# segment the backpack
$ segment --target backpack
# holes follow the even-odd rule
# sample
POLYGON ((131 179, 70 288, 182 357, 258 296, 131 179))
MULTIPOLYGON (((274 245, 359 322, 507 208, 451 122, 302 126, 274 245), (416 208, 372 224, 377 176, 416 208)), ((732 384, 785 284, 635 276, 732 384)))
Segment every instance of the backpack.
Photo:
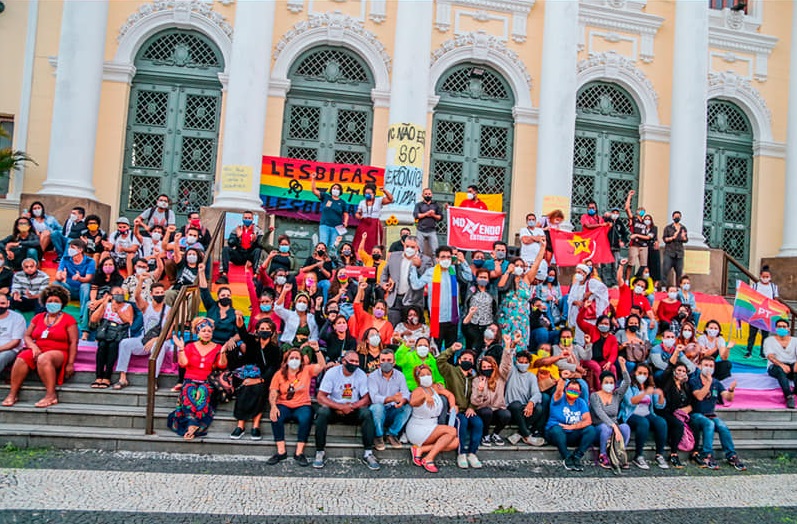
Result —
POLYGON ((676 418, 683 423, 684 429, 683 435, 678 445, 678 449, 682 451, 692 451, 695 446, 695 438, 691 428, 689 425, 690 415, 679 409, 673 413, 676 418))
POLYGON ((619 474, 621 469, 628 465, 628 460, 624 442, 622 439, 618 441, 615 437, 614 433, 612 433, 609 438, 606 445, 607 455, 613 471, 615 474, 619 474))

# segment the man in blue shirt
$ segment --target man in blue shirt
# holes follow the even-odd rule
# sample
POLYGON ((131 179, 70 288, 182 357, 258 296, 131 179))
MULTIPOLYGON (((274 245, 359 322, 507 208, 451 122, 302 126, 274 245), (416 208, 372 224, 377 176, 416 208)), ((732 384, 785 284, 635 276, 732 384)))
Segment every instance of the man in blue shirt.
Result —
POLYGON ((88 306, 90 299, 91 282, 96 270, 94 259, 85 255, 86 243, 79 239, 70 241, 67 253, 63 256, 55 276, 55 283, 67 289, 70 293, 70 300, 80 299, 80 315, 78 326, 84 337, 88 332, 88 306))
POLYGON ((567 381, 560 379, 557 384, 550 406, 549 418, 545 428, 546 440, 557 448, 564 462, 565 470, 583 471, 582 459, 587 449, 595 442, 597 435, 597 429, 592 423, 589 405, 581 396, 582 385, 576 380, 567 381), (577 450, 569 454, 567 446, 578 444, 577 450))
POLYGON ((694 451, 691 457, 701 468, 720 469, 713 457, 713 442, 715 430, 719 435, 720 442, 728 463, 740 471, 746 470, 746 466, 741 462, 735 451, 732 437, 726 423, 716 415, 715 408, 719 397, 728 402, 733 401, 736 384, 735 379, 726 390, 721 382, 713 378, 715 363, 713 357, 705 356, 700 360, 700 370, 690 378, 689 383, 693 389, 693 398, 690 424, 695 431, 696 445, 701 434, 703 438, 702 453, 694 451))

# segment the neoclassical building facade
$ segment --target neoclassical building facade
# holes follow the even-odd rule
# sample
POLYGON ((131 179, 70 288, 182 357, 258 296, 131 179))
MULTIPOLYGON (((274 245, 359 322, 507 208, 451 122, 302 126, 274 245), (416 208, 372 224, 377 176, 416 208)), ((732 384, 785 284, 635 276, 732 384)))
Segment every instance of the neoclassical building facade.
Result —
MULTIPOLYGON (((139 214, 163 191, 173 198, 178 217, 199 208, 246 209, 260 206, 259 182, 243 189, 226 181, 225 166, 247 166, 259 174, 263 154, 327 162, 383 166, 401 163, 387 140, 390 127, 410 123, 421 138, 411 161, 442 201, 453 201, 454 193, 476 183, 482 193, 501 193, 512 233, 525 223, 525 214, 558 202, 577 218, 593 198, 602 210, 622 204, 629 189, 637 192, 633 205, 643 205, 662 227, 674 210, 682 211, 693 244, 721 248, 755 268, 762 257, 797 254, 797 225, 787 217, 797 201, 797 77, 797 12, 794 1, 749 0, 744 6, 725 0, 156 0, 22 0, 7 3, 0 17, 0 42, 4 65, 0 83, 0 123, 12 136, 0 144, 27 151, 38 163, 13 172, 0 211, 7 224, 20 210, 21 195, 57 196, 109 204, 111 216, 139 214)), ((277 227, 301 235, 312 225, 279 218, 277 227)))

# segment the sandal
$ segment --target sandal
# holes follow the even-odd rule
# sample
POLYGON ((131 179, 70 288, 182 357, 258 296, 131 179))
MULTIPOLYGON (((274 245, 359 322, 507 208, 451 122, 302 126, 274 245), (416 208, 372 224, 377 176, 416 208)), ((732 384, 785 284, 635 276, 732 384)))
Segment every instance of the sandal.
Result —
POLYGON ((120 390, 125 388, 129 386, 130 385, 128 381, 126 380, 124 381, 120 380, 115 384, 113 385, 113 389, 116 390, 120 390))
POLYGON ((111 384, 103 382, 99 382, 97 386, 95 387, 98 389, 107 389, 111 386, 109 385, 111 384))
POLYGON ((2 406, 6 407, 10 407, 14 405, 18 401, 18 397, 14 397, 8 396, 2 401, 2 406))
POLYGON ((419 467, 424 467, 420 449, 420 447, 416 446, 412 446, 411 448, 412 460, 413 464, 419 467))
POLYGON ((37 408, 47 408, 55 405, 59 403, 57 398, 53 399, 50 399, 44 398, 36 402, 34 406, 37 408))
POLYGON ((101 387, 102 382, 98 379, 91 383, 90 386, 91 388, 96 389, 101 387))
POLYGON ((422 462, 422 467, 427 471, 431 473, 436 473, 438 472, 438 468, 436 466, 433 461, 427 461, 424 459, 420 462, 422 462))
POLYGON ((171 391, 174 392, 179 392, 182 390, 183 386, 183 384, 176 384, 175 386, 171 388, 171 391))
POLYGON ((195 426, 190 426, 186 432, 183 436, 184 440, 192 440, 195 438, 195 434, 199 427, 195 426))

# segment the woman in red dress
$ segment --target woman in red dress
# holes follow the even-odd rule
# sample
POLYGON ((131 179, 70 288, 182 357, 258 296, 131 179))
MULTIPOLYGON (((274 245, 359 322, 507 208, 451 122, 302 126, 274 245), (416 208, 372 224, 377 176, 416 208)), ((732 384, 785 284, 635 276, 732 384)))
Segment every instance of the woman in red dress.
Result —
POLYGON ((375 245, 383 245, 385 242, 384 230, 380 218, 382 207, 393 202, 393 197, 391 193, 384 188, 381 189, 385 196, 376 196, 377 187, 373 184, 366 184, 364 188, 364 199, 358 204, 358 208, 355 215, 359 222, 352 244, 359 246, 364 233, 366 233, 363 249, 370 253, 372 249, 375 245))
POLYGON ((74 363, 77 352, 78 332, 76 320, 70 315, 62 311, 69 301, 69 292, 61 286, 55 285, 45 288, 42 292, 40 298, 47 311, 38 314, 32 318, 24 337, 26 348, 19 353, 12 368, 10 392, 3 402, 2 406, 12 406, 18 401, 18 393, 24 380, 31 370, 36 370, 46 390, 45 396, 34 405, 43 409, 57 404, 58 400, 55 388, 74 373, 74 363))

